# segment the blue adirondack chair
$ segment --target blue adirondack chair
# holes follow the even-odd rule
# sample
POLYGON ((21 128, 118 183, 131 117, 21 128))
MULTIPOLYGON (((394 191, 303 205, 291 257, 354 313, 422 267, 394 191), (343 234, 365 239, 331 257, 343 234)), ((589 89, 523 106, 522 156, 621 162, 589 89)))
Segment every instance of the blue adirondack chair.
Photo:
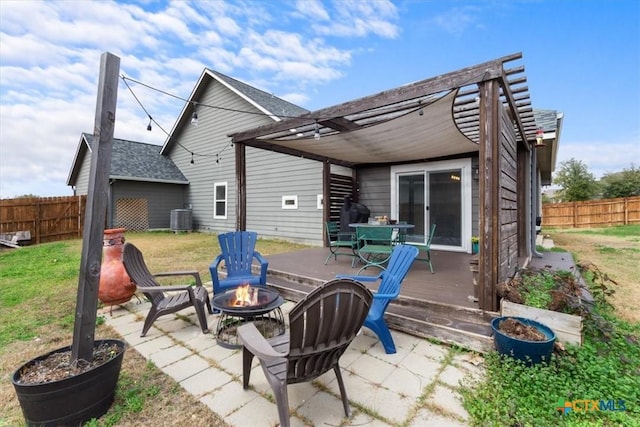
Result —
POLYGON ((418 248, 410 245, 396 245, 393 250, 387 268, 376 276, 366 276, 358 275, 354 276, 344 275, 338 275, 337 278, 350 278, 362 282, 367 282, 380 281, 377 291, 373 293, 374 299, 364 324, 364 326, 372 330, 379 338, 382 343, 387 354, 391 354, 396 353, 395 345, 388 327, 384 319, 385 312, 391 300, 397 298, 400 292, 401 284, 419 253, 418 248))
POLYGON ((260 253, 255 250, 255 246, 257 239, 257 233, 249 231, 238 231, 219 234, 218 238, 221 250, 221 254, 216 257, 210 266, 210 271, 212 278, 214 296, 227 290, 241 285, 266 286, 266 281, 268 262, 260 253), (227 275, 224 279, 219 278, 218 268, 223 261, 225 266, 227 275), (252 271, 252 265, 255 259, 260 266, 260 274, 254 274, 252 271))

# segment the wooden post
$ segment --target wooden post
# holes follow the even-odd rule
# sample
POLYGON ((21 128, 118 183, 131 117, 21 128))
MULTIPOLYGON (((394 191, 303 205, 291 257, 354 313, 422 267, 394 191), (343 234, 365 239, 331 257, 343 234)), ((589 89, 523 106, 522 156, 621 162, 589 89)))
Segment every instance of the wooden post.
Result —
POLYGON ((236 231, 246 231, 246 171, 246 145, 241 143, 235 143, 235 158, 236 180, 236 231))
POLYGON ((490 311, 497 311, 498 307, 496 289, 499 276, 500 262, 500 208, 499 199, 500 175, 499 107, 499 84, 495 79, 480 84, 480 146, 479 150, 480 162, 480 219, 481 247, 479 255, 479 278, 480 284, 479 305, 480 309, 490 311))
POLYGON ((100 70, 95 116, 95 121, 91 162, 83 238, 72 349, 72 360, 83 359, 89 361, 93 361, 93 352, 98 294, 102 255, 103 238, 107 205, 107 195, 115 119, 120 58, 107 52, 101 55, 100 70))

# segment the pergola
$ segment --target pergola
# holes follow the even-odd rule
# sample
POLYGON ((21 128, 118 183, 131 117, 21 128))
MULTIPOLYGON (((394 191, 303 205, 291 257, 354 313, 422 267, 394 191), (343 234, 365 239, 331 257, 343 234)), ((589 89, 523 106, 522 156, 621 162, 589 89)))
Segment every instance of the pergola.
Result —
POLYGON ((529 259, 534 249, 532 227, 532 198, 537 187, 535 150, 531 149, 536 139, 537 130, 523 66, 505 68, 505 64, 521 59, 521 52, 476 65, 292 118, 282 118, 274 123, 229 135, 236 146, 237 209, 237 230, 246 229, 246 170, 245 147, 249 146, 316 160, 323 162, 326 194, 331 163, 353 168, 421 162, 469 153, 479 153, 480 197, 479 225, 481 242, 479 261, 480 308, 493 311, 497 310, 496 285, 514 272, 519 260, 529 259))

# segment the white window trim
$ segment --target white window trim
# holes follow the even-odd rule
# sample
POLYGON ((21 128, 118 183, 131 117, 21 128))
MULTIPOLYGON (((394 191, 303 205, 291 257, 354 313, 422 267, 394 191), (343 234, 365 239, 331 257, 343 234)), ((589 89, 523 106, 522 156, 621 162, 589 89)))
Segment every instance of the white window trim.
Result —
POLYGON ((462 213, 462 229, 461 231, 462 243, 460 247, 436 245, 432 245, 432 249, 437 249, 458 252, 471 252, 472 208, 472 167, 470 158, 459 159, 404 165, 392 166, 390 171, 391 189, 391 213, 392 217, 397 218, 398 195, 397 194, 397 177, 402 174, 415 173, 413 172, 421 173, 460 168, 462 176, 462 213))
POLYGON ((214 199, 213 204, 213 219, 227 219, 228 201, 228 182, 222 182, 214 183, 213 194, 214 199), (225 189, 224 210, 224 215, 216 215, 217 210, 216 209, 217 203, 223 200, 217 200, 217 188, 223 186, 225 189))
POLYGON ((282 196, 282 209, 290 210, 294 209, 298 209, 298 196, 296 195, 289 195, 285 196, 282 196))
POLYGON ((323 209, 323 196, 322 194, 318 194, 317 197, 317 209, 323 209))

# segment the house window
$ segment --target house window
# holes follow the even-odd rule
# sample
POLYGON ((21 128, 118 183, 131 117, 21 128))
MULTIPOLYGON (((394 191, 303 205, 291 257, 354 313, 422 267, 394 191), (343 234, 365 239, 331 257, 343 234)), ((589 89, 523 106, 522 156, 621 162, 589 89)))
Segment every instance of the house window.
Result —
POLYGON ((297 195, 294 195, 290 196, 282 196, 282 209, 298 209, 298 199, 297 195))
POLYGON ((214 219, 227 219, 227 182, 223 182, 221 183, 214 183, 214 219))

